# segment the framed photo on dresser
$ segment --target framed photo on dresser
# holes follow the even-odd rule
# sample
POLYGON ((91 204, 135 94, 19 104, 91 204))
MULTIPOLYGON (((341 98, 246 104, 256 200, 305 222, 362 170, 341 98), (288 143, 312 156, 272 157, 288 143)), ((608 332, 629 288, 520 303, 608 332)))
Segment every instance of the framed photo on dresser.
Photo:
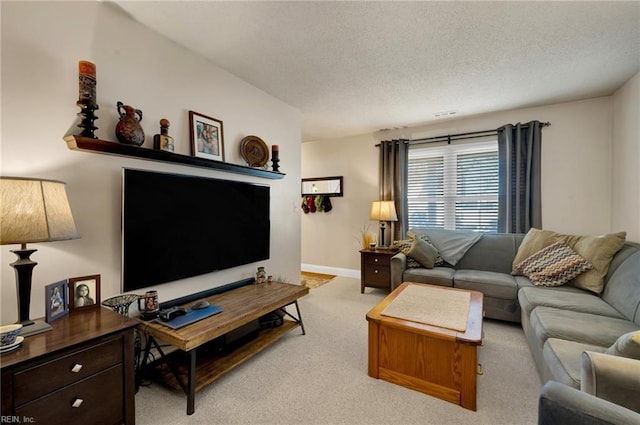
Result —
POLYGON ((91 275, 89 276, 77 277, 68 279, 69 307, 70 311, 81 309, 99 308, 100 304, 100 275, 91 275))
POLYGON ((47 323, 49 323, 64 316, 69 313, 68 293, 67 284, 67 280, 56 282, 45 286, 45 319, 47 323))

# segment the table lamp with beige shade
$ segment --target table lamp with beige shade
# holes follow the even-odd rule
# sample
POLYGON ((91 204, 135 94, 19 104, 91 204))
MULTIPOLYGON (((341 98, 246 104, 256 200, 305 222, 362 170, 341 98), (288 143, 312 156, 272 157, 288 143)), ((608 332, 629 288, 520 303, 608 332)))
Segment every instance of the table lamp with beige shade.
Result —
POLYGON ((29 258, 37 249, 27 249, 27 243, 35 243, 75 239, 79 238, 67 197, 65 183, 58 181, 42 179, 15 177, 0 177, 0 245, 21 244, 20 249, 10 250, 18 256, 18 260, 10 264, 15 270, 19 321, 23 326, 20 335, 25 336, 36 334, 51 329, 50 325, 41 321, 33 321, 29 319, 33 268, 38 264, 29 258))
POLYGON ((380 226, 381 236, 379 246, 381 248, 387 248, 385 237, 385 231, 387 224, 385 223, 392 221, 398 221, 394 201, 373 201, 372 203, 370 215, 370 220, 375 220, 380 222, 380 226))

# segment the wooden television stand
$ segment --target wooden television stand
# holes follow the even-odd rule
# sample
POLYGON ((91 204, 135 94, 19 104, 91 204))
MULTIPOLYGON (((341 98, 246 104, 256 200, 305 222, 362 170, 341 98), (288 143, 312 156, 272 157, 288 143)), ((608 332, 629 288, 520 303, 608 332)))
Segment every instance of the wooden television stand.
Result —
POLYGON ((309 289, 304 286, 276 282, 259 284, 249 284, 204 298, 213 305, 222 307, 222 312, 178 329, 173 329, 160 323, 140 321, 138 328, 148 336, 142 363, 145 369, 150 349, 154 346, 160 353, 163 361, 158 363, 155 368, 164 383, 173 388, 184 391, 187 396, 187 414, 192 415, 195 410, 195 393, 278 340, 283 335, 294 328, 300 326, 304 336, 305 332, 297 299, 309 293, 309 289), (207 349, 206 344, 271 312, 295 304, 297 318, 284 310, 287 318, 282 326, 261 330, 258 337, 231 352, 225 353, 207 349), (178 349, 175 353, 165 355, 155 338, 178 349), (202 348, 196 357, 198 347, 202 348))

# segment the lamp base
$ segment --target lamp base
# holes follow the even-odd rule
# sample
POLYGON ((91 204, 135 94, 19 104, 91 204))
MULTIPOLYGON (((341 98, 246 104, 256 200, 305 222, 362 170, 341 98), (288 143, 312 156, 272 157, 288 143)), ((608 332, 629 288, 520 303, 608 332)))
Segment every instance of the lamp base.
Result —
POLYGON ((25 337, 41 333, 48 331, 52 329, 52 325, 42 321, 36 320, 31 322, 31 324, 24 324, 19 335, 25 337))

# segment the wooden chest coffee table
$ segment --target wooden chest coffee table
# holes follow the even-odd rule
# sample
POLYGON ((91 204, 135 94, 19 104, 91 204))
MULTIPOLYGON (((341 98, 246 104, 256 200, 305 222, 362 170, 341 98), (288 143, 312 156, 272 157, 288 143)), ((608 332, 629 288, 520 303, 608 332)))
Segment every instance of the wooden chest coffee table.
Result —
MULTIPOLYGON (((405 282, 366 314, 369 329, 368 344, 368 373, 370 377, 378 378, 437 397, 475 411, 476 405, 477 347, 482 342, 483 294, 479 292, 429 285, 405 282), (465 325, 464 318, 458 318, 465 330, 456 330, 417 321, 382 314, 405 290, 414 292, 420 292, 424 295, 434 294, 445 299, 449 293, 457 305, 468 303, 468 311, 465 325), (455 290, 468 294, 453 293, 455 290)), ((439 302, 438 307, 442 316, 451 313, 446 311, 447 302, 439 302)), ((439 319, 431 322, 442 323, 439 319)), ((405 300, 406 296, 397 300, 405 300)))

